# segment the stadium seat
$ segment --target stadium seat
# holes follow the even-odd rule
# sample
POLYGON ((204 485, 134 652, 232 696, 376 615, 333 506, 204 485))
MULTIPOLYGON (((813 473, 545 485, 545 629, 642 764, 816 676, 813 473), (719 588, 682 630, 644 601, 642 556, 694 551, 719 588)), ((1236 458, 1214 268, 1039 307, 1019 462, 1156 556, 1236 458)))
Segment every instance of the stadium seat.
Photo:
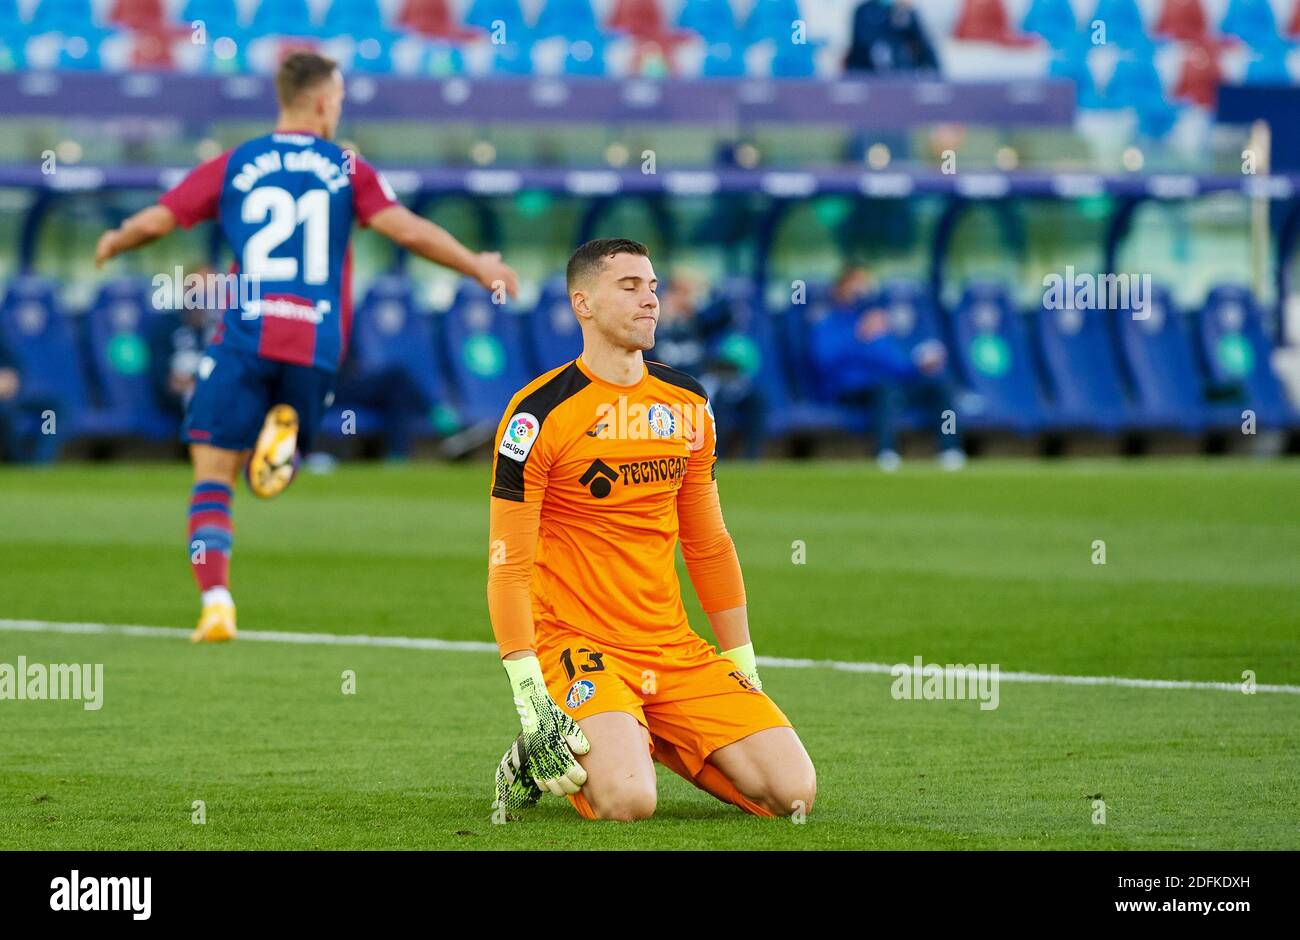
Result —
MULTIPOLYGON (((412 409, 428 415, 435 405, 446 401, 446 392, 437 363, 431 317, 416 308, 410 279, 399 275, 381 275, 373 280, 355 313, 347 365, 349 376, 388 376, 396 372, 401 374, 404 387, 409 387, 421 400, 412 403, 412 409)), ((329 429, 342 427, 343 410, 353 411, 356 432, 366 435, 383 431, 386 417, 382 412, 340 398, 323 423, 323 427, 329 429)), ((414 429, 418 433, 433 430, 426 420, 414 429)))
POLYGON ((934 340, 948 342, 928 287, 921 282, 905 279, 892 279, 881 283, 877 300, 887 311, 891 330, 909 351, 921 343, 934 340))
POLYGON ((188 0, 183 10, 181 18, 183 25, 188 26, 198 21, 202 21, 208 36, 234 36, 242 33, 235 0, 188 0))
POLYGON ((132 44, 130 62, 130 67, 135 70, 169 71, 174 69, 176 64, 174 59, 172 47, 174 36, 165 27, 136 30, 132 35, 132 44))
POLYGON ((1295 0, 1292 6, 1292 13, 1285 29, 1286 35, 1290 37, 1296 37, 1300 36, 1300 0, 1295 0))
POLYGON ((273 36, 306 37, 319 35, 319 29, 312 20, 306 0, 263 0, 256 8, 248 28, 249 33, 254 36, 273 36))
POLYGON ((590 0, 546 0, 534 26, 534 35, 540 39, 551 38, 559 36, 570 38, 587 38, 599 33, 599 30, 590 0))
POLYGON ((764 308, 752 279, 732 277, 715 292, 713 301, 721 300, 729 306, 728 329, 715 338, 712 351, 715 356, 750 363, 763 402, 764 434, 770 436, 843 432, 858 427, 861 421, 850 410, 827 404, 796 399, 789 385, 787 363, 777 338, 785 329, 786 315, 773 316, 764 308))
POLYGON ((1032 0, 1021 25, 1022 32, 1040 35, 1054 48, 1061 48, 1068 44, 1078 33, 1078 24, 1070 0, 1032 0))
POLYGON ((1280 40, 1271 0, 1230 0, 1220 25, 1220 32, 1225 35, 1237 37, 1251 47, 1260 48, 1276 45, 1280 40))
POLYGON ((1166 288, 1156 284, 1142 319, 1135 318, 1131 309, 1120 310, 1115 322, 1118 334, 1121 364, 1132 396, 1135 421, 1144 428, 1192 433, 1202 430, 1209 421, 1202 378, 1184 316, 1173 304, 1166 288))
POLYGON ((165 26, 167 18, 162 0, 115 0, 107 17, 111 22, 123 28, 133 30, 156 30, 165 26))
POLYGON ((580 326, 571 308, 565 278, 558 276, 548 280, 543 286, 537 303, 528 319, 530 368, 533 373, 539 374, 577 357, 582 352, 582 338, 580 326))
POLYGON ((989 42, 1007 46, 1021 46, 1032 44, 1035 40, 1017 33, 1012 26, 1002 0, 964 0, 953 29, 952 38, 965 41, 989 42))
POLYGON ((63 32, 58 61, 58 68, 73 71, 102 71, 101 47, 104 41, 112 35, 109 31, 89 27, 79 29, 74 32, 63 32))
POLYGON ((325 36, 349 35, 355 37, 358 41, 388 33, 377 0, 332 0, 323 19, 320 32, 325 36))
POLYGON ((966 416, 965 427, 975 430, 1007 429, 1023 434, 1036 432, 1043 427, 1045 417, 1024 326, 1005 285, 997 282, 973 282, 966 287, 952 316, 953 346, 950 351, 959 374, 967 386, 978 395, 978 409, 966 416))
POLYGON ((816 75, 816 63, 815 58, 817 46, 814 42, 795 43, 787 41, 776 44, 776 53, 771 62, 770 67, 772 76, 778 78, 810 78, 816 75))
POLYGON ((1138 115, 1139 129, 1144 135, 1159 138, 1169 131, 1177 117, 1177 110, 1166 100, 1161 79, 1151 55, 1140 52, 1131 52, 1119 60, 1108 85, 1103 101, 1108 108, 1133 108, 1138 115))
POLYGON ((725 42, 733 43, 739 40, 739 32, 733 8, 729 0, 685 0, 678 15, 677 25, 681 28, 698 34, 707 43, 725 42))
POLYGON ((56 284, 52 280, 36 276, 21 276, 11 280, 0 303, 0 333, 19 363, 22 383, 19 401, 42 401, 56 403, 57 434, 69 437, 77 435, 87 407, 87 392, 81 358, 70 321, 58 299, 56 284))
POLYGON ((1219 285, 1210 290, 1200 317, 1200 346, 1213 393, 1231 397, 1234 402, 1255 412, 1259 426, 1269 428, 1297 427, 1297 415, 1288 402, 1271 362, 1274 344, 1264 331, 1262 314, 1253 296, 1247 288, 1236 285, 1219 285))
POLYGON ((564 65, 564 72, 569 75, 590 76, 602 76, 606 74, 606 41, 603 35, 596 33, 586 36, 572 36, 567 49, 564 65))
POLYGON ((141 278, 119 278, 102 284, 85 316, 85 342, 93 406, 84 416, 81 431, 96 436, 139 436, 160 440, 173 438, 177 431, 176 423, 160 409, 150 370, 149 319, 153 314, 149 281, 141 278))
POLYGON ((1164 0, 1154 32, 1167 38, 1187 42, 1203 42, 1211 40, 1208 20, 1201 0, 1164 0))
POLYGON ((1143 50, 1151 48, 1152 40, 1144 25, 1141 13, 1136 0, 1097 0, 1092 16, 1086 22, 1090 23, 1100 21, 1104 24, 1106 43, 1128 50, 1143 50))
POLYGON ((490 292, 476 284, 466 281, 459 289, 452 305, 443 318, 442 349, 463 423, 470 425, 495 425, 500 419, 513 394, 534 377, 528 369, 518 316, 503 306, 492 304, 490 292))
POLYGON ((455 22, 451 12, 448 0, 405 0, 397 19, 398 23, 405 28, 425 36, 459 42, 480 38, 483 33, 474 29, 469 29, 455 22))
POLYGON ((1112 433, 1128 428, 1132 424, 1124 393, 1124 384, 1116 354, 1112 321, 1117 314, 1112 309, 1053 309, 1043 306, 1037 311, 1034 329, 1049 391, 1048 423, 1058 430, 1089 430, 1112 433))
POLYGON ((743 27, 748 41, 752 43, 767 40, 774 40, 779 44, 790 42, 794 21, 803 19, 798 0, 755 0, 743 27))
POLYGON ((1184 100, 1205 108, 1213 108, 1217 100, 1218 87, 1222 78, 1218 58, 1218 48, 1212 41, 1196 42, 1185 45, 1183 61, 1173 94, 1174 99, 1184 100))
POLYGON ((1082 109, 1101 109, 1107 105, 1097 88, 1088 60, 1088 53, 1091 48, 1085 37, 1068 43, 1053 56, 1049 66, 1049 77, 1068 79, 1075 83, 1077 106, 1082 109))
POLYGON ((1290 49, 1285 45, 1278 43, 1256 49, 1248 63, 1243 79, 1243 84, 1254 85, 1291 85, 1294 80, 1289 67, 1289 57, 1290 49))
POLYGON ((93 14, 91 0, 40 0, 32 14, 29 31, 34 35, 51 32, 57 32, 75 35, 88 35, 98 30, 93 14))
POLYGON ((465 23, 490 32, 494 30, 496 23, 503 24, 504 36, 508 42, 532 35, 525 20, 518 0, 474 0, 465 17, 465 23))

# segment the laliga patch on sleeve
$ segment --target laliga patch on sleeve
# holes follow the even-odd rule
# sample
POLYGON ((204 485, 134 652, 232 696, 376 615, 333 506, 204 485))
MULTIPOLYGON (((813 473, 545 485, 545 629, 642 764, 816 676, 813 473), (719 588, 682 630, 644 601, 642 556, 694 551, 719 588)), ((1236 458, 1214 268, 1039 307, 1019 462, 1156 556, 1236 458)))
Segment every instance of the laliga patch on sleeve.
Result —
POLYGON ((507 423, 505 432, 499 446, 499 453, 520 462, 524 461, 538 436, 539 428, 539 421, 533 414, 521 412, 513 415, 507 423))

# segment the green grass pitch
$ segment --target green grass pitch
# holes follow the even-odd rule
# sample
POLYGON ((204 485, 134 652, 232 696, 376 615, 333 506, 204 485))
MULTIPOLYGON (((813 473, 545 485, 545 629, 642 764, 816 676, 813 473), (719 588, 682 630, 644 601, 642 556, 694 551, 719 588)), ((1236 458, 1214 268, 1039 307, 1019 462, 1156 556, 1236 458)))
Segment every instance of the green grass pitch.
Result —
MULTIPOLYGON (((492 653, 243 641, 207 649, 169 638, 0 631, 0 661, 103 663, 104 704, 96 713, 69 701, 0 701, 0 849, 349 848, 1300 849, 1300 694, 1003 682, 997 710, 981 711, 975 701, 895 701, 889 675, 765 666, 765 686, 794 722, 818 768, 818 803, 804 824, 747 817, 661 769, 657 816, 641 824, 587 823, 555 797, 506 826, 490 823, 491 772, 517 727, 504 675, 492 653), (343 670, 355 670, 357 694, 341 694, 343 670), (206 823, 192 823, 193 801, 205 802, 206 823), (1094 799, 1105 800, 1106 823, 1094 824, 1094 799)), ((752 629, 760 656, 875 662, 997 663, 1003 671, 1235 682, 1252 669, 1259 683, 1300 685, 1300 467, 1295 462, 1156 461, 979 463, 956 475, 917 463, 887 477, 865 462, 724 464, 718 473, 725 513, 746 573, 752 629), (1106 565, 1093 564, 1095 540, 1105 541, 1106 565)), ((479 465, 347 466, 328 476, 303 475, 283 497, 266 505, 236 493, 233 583, 243 629, 491 640, 485 602, 487 469, 479 465)), ((188 471, 180 466, 114 466, 0 471, 0 618, 192 627, 198 608, 184 550, 188 471)), ((692 623, 712 639, 687 586, 692 623)))

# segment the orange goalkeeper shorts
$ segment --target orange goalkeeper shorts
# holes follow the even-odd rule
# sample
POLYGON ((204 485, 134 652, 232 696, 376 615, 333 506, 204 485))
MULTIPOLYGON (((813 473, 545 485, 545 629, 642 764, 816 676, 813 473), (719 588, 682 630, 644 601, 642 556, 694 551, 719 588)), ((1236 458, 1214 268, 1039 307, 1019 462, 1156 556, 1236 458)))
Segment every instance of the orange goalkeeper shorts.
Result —
POLYGON ((554 701, 577 721, 608 710, 630 713, 650 734, 650 754, 693 783, 713 751, 767 728, 792 726, 782 711, 765 693, 753 688, 738 667, 692 630, 652 647, 618 647, 600 643, 566 625, 549 622, 537 624, 537 651, 548 689, 554 701), (667 745, 664 755, 655 755, 655 740, 667 745))

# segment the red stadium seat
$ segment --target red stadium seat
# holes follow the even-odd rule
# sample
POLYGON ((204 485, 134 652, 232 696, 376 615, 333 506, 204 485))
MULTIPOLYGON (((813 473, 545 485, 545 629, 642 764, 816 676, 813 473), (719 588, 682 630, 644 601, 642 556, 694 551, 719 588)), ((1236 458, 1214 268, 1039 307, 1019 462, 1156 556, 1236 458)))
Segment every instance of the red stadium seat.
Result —
POLYGON ((480 31, 468 28, 454 21, 447 0, 405 0, 397 18, 397 23, 409 30, 431 38, 439 38, 454 41, 465 41, 478 38, 483 35, 480 31))
POLYGON ((1218 60, 1218 49, 1211 40, 1188 45, 1173 94, 1174 98, 1191 102, 1202 107, 1213 108, 1217 101, 1217 89, 1222 77, 1218 60))
POLYGON ((1165 0, 1154 33, 1178 40, 1199 43, 1206 41, 1210 36, 1208 22, 1201 0, 1165 0))
POLYGON ((953 31, 953 38, 961 40, 991 42, 1007 46, 1024 46, 1036 44, 1037 40, 1015 32, 1001 0, 965 0, 953 31))
POLYGON ((1292 14, 1285 28, 1286 34, 1290 36, 1300 36, 1300 0, 1296 0, 1293 9, 1292 14))
POLYGON ((131 30, 150 30, 162 27, 166 19, 162 0, 115 0, 109 14, 109 20, 113 23, 131 30))
POLYGON ((643 39, 656 39, 664 35, 668 30, 667 20, 657 0, 618 0, 605 26, 611 30, 627 33, 636 38, 643 39))
POLYGON ((172 49, 174 35, 165 28, 156 27, 152 29, 140 29, 133 32, 130 67, 137 70, 174 70, 175 64, 172 49))

